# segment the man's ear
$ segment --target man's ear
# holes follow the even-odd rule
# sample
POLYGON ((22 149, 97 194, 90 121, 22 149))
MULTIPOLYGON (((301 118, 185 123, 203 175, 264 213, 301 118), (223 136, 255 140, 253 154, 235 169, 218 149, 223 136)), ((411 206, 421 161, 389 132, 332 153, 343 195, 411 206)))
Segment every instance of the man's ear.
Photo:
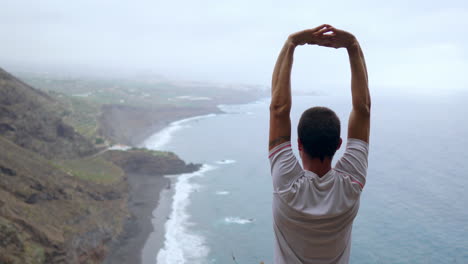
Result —
POLYGON ((340 136, 339 143, 337 149, 337 150, 340 149, 341 146, 343 141, 342 142, 342 138, 340 136))
POLYGON ((301 151, 303 150, 303 146, 302 143, 299 138, 297 139, 298 145, 298 150, 301 151))

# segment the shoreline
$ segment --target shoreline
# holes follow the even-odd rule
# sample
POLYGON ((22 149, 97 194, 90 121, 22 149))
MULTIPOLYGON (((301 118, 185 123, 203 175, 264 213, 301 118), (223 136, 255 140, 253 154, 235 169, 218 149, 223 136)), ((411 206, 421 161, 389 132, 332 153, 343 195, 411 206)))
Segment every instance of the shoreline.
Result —
POLYGON ((161 150, 160 148, 170 142, 173 133, 183 128, 183 124, 187 123, 187 122, 199 120, 207 118, 214 117, 220 114, 224 114, 227 112, 220 110, 220 112, 197 115, 181 119, 171 122, 165 127, 154 133, 141 142, 138 146, 141 147, 154 150, 161 150), (157 141, 151 145, 151 149, 148 145, 148 141, 157 141))
MULTIPOLYGON (((147 175, 129 174, 128 179, 130 196, 128 202, 128 206, 129 210, 132 215, 126 222, 123 233, 113 246, 113 251, 109 254, 104 262, 109 264, 116 263, 142 263, 142 250, 146 243, 150 234, 157 230, 153 224, 153 213, 155 204, 159 206, 161 201, 160 196, 171 182, 165 177, 147 175)), ((159 228, 164 227, 164 222, 158 224, 159 228)), ((153 264, 157 262, 155 260, 153 264)))
MULTIPOLYGON (((129 192, 129 197, 128 206, 132 216, 125 226, 122 237, 115 244, 109 254, 104 263, 132 263, 155 264, 157 261, 157 256, 160 250, 164 247, 166 239, 166 224, 173 210, 172 206, 175 195, 174 187, 180 174, 165 176, 137 175, 139 176, 128 174, 129 192), (153 180, 157 178, 160 180, 153 180)), ((154 150, 154 147, 147 147, 146 142, 158 134, 168 132, 171 134, 181 128, 177 128, 171 131, 172 127, 177 126, 195 119, 208 117, 227 113, 217 106, 215 111, 211 109, 205 112, 197 112, 192 115, 177 119, 174 115, 164 118, 158 122, 159 126, 153 127, 149 129, 153 133, 147 132, 143 134, 149 135, 144 139, 140 139, 136 145, 154 150)), ((245 104, 254 103, 262 98, 255 98, 257 99, 235 104, 245 104)), ((169 139, 156 147, 159 148, 169 142, 172 136, 169 134, 169 139)), ((236 105, 234 104, 222 104, 225 105, 236 105)))
MULTIPOLYGON (((134 263, 155 264, 158 252, 165 246, 166 223, 172 212, 172 203, 175 193, 173 188, 177 182, 177 177, 184 174, 164 175, 154 175, 127 173, 128 191, 129 197, 127 205, 131 215, 127 220, 123 230, 120 236, 117 240, 112 242, 111 248, 103 263, 105 264, 124 263, 134 263)), ((139 142, 138 146, 146 148, 145 142, 154 136, 164 132, 174 124, 179 124, 196 119, 226 113, 217 107, 217 111, 198 112, 186 117, 175 119, 175 116, 169 116, 158 122, 159 126, 154 126, 150 129, 159 128, 151 133, 147 132, 150 136, 139 142)), ((192 172, 194 173, 200 170, 200 168, 192 172)))
MULTIPOLYGON (((171 217, 174 209, 173 206, 176 193, 175 189, 180 177, 187 174, 182 173, 182 174, 163 176, 170 181, 170 188, 166 188, 159 192, 159 198, 152 212, 151 226, 153 227, 148 234, 143 246, 140 251, 141 256, 140 261, 134 263, 149 264, 156 264, 159 252, 165 247, 166 239, 166 226, 171 217)), ((152 135, 138 145, 148 149, 158 149, 170 142, 173 133, 180 129, 183 129, 183 123, 206 118, 214 117, 219 114, 223 114, 227 113, 219 108, 219 112, 197 115, 177 120, 170 123, 165 127, 152 135), (157 142, 150 147, 148 146, 147 142, 158 136, 157 142)), ((188 174, 195 174, 203 170, 206 165, 202 164, 202 166, 197 170, 188 174)))
MULTIPOLYGON (((151 225, 153 229, 149 234, 141 250, 141 264, 155 264, 157 260, 157 256, 159 252, 159 250, 163 248, 165 243, 166 223, 172 211, 172 207, 173 197, 175 193, 173 188, 169 189, 165 189, 160 192, 158 204, 152 213, 151 225)), ((176 183, 176 177, 171 177, 169 179, 172 187, 176 183)))

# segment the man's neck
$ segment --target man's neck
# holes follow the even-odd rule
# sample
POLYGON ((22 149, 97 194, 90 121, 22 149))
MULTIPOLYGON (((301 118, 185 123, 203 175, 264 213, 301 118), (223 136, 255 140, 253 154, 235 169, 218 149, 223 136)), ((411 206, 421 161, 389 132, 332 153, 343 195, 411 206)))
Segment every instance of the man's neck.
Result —
POLYGON ((324 176, 327 173, 332 169, 331 164, 332 160, 329 158, 325 158, 322 163, 322 161, 318 158, 310 159, 306 158, 302 159, 304 169, 312 172, 316 174, 320 177, 324 176))

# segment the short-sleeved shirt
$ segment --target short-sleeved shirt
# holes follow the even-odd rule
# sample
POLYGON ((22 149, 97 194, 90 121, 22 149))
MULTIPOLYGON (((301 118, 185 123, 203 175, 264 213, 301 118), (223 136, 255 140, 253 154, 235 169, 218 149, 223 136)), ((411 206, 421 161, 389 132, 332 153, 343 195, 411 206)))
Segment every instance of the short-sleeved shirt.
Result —
POLYGON ((270 151, 269 155, 273 185, 273 225, 275 237, 275 244, 274 263, 279 264, 312 263, 317 264, 348 263, 350 254, 352 224, 359 208, 359 198, 365 184, 368 162, 368 143, 357 139, 348 139, 345 153, 337 162, 334 168, 321 177, 311 171, 303 170, 292 151, 290 142, 286 142, 277 146, 270 151))

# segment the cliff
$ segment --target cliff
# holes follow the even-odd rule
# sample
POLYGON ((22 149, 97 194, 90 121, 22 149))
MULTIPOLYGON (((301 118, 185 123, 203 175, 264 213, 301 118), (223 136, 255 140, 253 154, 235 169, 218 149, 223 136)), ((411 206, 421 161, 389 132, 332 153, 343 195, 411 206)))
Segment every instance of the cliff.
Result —
POLYGON ((125 226, 134 216, 128 207, 129 195, 128 178, 131 172, 146 173, 148 177, 160 177, 164 174, 192 171, 198 168, 195 164, 186 164, 173 154, 150 152, 143 150, 134 150, 129 152, 109 151, 98 155, 96 147, 72 127, 63 122, 64 113, 68 111, 62 104, 44 93, 33 88, 0 69, 0 263, 101 263, 109 252, 109 247, 122 236, 125 226))
POLYGON ((125 205, 127 196, 125 191, 127 187, 122 180, 111 185, 96 185, 73 176, 57 168, 48 160, 35 153, 20 147, 0 136, 0 204, 0 263, 97 263, 106 255, 106 243, 121 231, 123 219, 128 215, 125 205))
POLYGON ((53 99, 45 93, 39 90, 34 89, 0 68, 0 135, 7 139, 24 148, 31 150, 48 158, 53 158, 57 157, 66 158, 74 158, 89 155, 96 152, 93 144, 75 131, 74 128, 66 124, 62 121, 62 117, 66 112, 59 102, 53 99))

